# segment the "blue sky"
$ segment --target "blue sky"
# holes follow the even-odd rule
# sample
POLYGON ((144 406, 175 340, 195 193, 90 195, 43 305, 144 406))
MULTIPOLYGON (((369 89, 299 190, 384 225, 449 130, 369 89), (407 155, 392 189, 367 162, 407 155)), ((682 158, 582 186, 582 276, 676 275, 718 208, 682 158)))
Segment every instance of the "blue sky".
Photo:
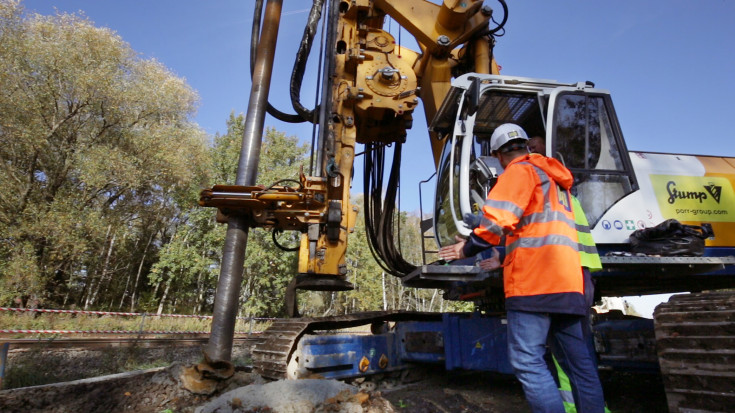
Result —
MULTIPOLYGON (((565 0, 553 1, 509 0, 509 16, 505 36, 498 38, 495 54, 504 74, 553 79, 565 82, 592 80, 599 88, 610 89, 629 149, 650 151, 735 156, 735 134, 729 121, 735 118, 735 0, 655 0, 635 1, 565 0)), ((201 101, 196 121, 209 134, 225 133, 225 122, 231 112, 246 112, 249 95, 249 46, 254 0, 155 0, 25 0, 26 10, 46 14, 81 11, 97 25, 111 28, 145 58, 155 58, 189 83, 200 95, 201 101)), ((293 62, 311 2, 284 0, 270 100, 280 110, 292 112, 288 98, 288 83, 293 62)), ((423 115, 417 110, 404 155, 402 208, 413 211, 418 207, 417 181, 427 178, 433 171, 423 115)), ((268 116, 265 124, 309 142, 312 131, 311 125, 296 126, 282 123, 268 116)), ((304 81, 301 101, 308 107, 313 107, 316 70, 309 70, 304 81)), ((500 6, 495 0, 486 0, 500 18, 500 6)), ((355 193, 361 190, 360 174, 356 172, 355 193)), ((403 43, 410 48, 407 32, 402 32, 403 43)), ((316 62, 318 50, 313 50, 312 62, 316 62)))
MULTIPOLYGON (((727 0, 685 0, 603 1, 581 0, 535 1, 509 1, 509 16, 505 36, 498 38, 495 54, 505 74, 552 79, 567 82, 591 80, 599 87, 611 91, 629 149, 651 151, 735 156, 735 137, 729 122, 735 115, 735 2, 727 0)), ((225 122, 230 112, 246 112, 249 95, 249 46, 254 0, 223 0, 206 2, 195 0, 120 1, 102 0, 27 0, 23 3, 27 10, 45 14, 83 11, 96 25, 110 27, 144 57, 157 59, 190 84, 200 95, 201 101, 196 120, 207 133, 225 132, 225 122)), ((270 99, 278 109, 292 113, 288 97, 288 81, 310 3, 306 1, 284 0, 270 99)), ((423 113, 420 109, 415 112, 414 128, 410 132, 404 157, 402 208, 410 211, 418 208, 417 183, 433 173, 423 113)), ((265 123, 308 142, 312 133, 311 125, 288 125, 268 116, 265 123)), ((313 107, 316 70, 309 70, 304 81, 301 101, 308 107, 313 107)), ((500 18, 501 10, 496 0, 486 0, 500 18)), ((410 48, 409 34, 402 32, 403 43, 410 48)), ((313 50, 311 62, 316 63, 318 50, 313 50)), ((363 186, 355 182, 355 192, 363 186)))

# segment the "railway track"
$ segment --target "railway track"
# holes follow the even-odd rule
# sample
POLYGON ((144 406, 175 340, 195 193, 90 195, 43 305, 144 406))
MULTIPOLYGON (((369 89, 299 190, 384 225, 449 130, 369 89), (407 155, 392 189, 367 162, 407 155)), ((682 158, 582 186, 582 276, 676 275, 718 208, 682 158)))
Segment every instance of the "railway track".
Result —
MULTIPOLYGON (((208 339, 208 335, 202 335, 202 337, 190 337, 184 338, 180 337, 164 338, 157 337, 139 338, 135 337, 127 338, 123 337, 107 338, 83 338, 61 339, 12 339, 0 338, 0 345, 8 344, 10 350, 51 349, 86 348, 90 349, 124 347, 137 347, 146 348, 175 346, 186 347, 203 345, 207 343, 208 339)), ((258 332, 246 337, 235 337, 234 344, 244 344, 248 343, 257 344, 263 340, 258 332)))
MULTIPOLYGON (((203 334, 201 337, 136 337, 39 339, 8 339, 0 338, 0 390, 62 382, 107 375, 175 363, 189 364, 201 361, 202 357, 201 349, 207 344, 208 338, 203 334)), ((262 341, 261 335, 253 334, 249 336, 235 337, 233 344, 233 361, 237 360, 240 366, 248 367, 251 348, 262 341)))

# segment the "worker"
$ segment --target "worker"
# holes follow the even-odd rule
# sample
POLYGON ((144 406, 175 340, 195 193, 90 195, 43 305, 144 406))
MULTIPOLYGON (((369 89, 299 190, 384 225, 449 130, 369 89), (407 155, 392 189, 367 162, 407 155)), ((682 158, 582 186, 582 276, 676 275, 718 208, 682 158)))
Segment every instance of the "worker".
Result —
POLYGON ((583 274, 585 302, 586 302, 588 322, 584 331, 588 336, 588 345, 593 356, 595 352, 591 334, 591 325, 589 318, 591 309, 594 304, 594 284, 590 273, 602 270, 601 260, 593 238, 590 232, 589 224, 584 211, 579 201, 576 197, 572 196, 572 203, 578 239, 578 247, 583 274))
MULTIPOLYGON (((585 300, 588 308, 587 319, 583 326, 584 337, 591 355, 597 367, 597 359, 592 336, 589 310, 594 303, 594 287, 591 276, 591 272, 602 270, 601 262, 593 239, 590 233, 587 219, 581 205, 576 197, 572 196, 573 208, 579 243, 579 250, 583 273, 585 300)), ((548 366, 554 369, 566 412, 577 412, 574 401, 577 396, 572 389, 564 370, 568 368, 564 355, 555 348, 554 341, 550 339, 549 346, 555 354, 551 361, 547 361, 548 366)), ((529 152, 546 156, 545 138, 537 135, 529 138, 527 145, 529 152)))
MULTIPOLYGON (((594 285, 592 280, 591 273, 602 269, 602 264, 583 209, 578 199, 572 195, 572 203, 578 239, 578 247, 583 274, 585 302, 588 311, 583 326, 583 335, 589 352, 597 369, 597 359, 591 329, 590 311, 594 303, 594 285)), ((565 372, 569 370, 567 360, 563 351, 559 351, 554 340, 549 340, 548 345, 553 355, 552 360, 546 362, 556 375, 557 381, 566 412, 571 413, 577 412, 576 407, 576 401, 579 397, 572 386, 565 372)), ((605 413, 610 411, 605 407, 605 413)))
POLYGON ((523 387, 526 398, 534 411, 564 413, 562 400, 551 374, 543 359, 546 349, 547 336, 551 336, 567 356, 569 367, 568 376, 580 396, 577 408, 585 412, 604 412, 604 402, 602 390, 595 366, 585 344, 582 330, 587 308, 584 296, 584 289, 570 190, 573 179, 568 169, 555 159, 528 153, 526 132, 516 124, 502 124, 491 135, 490 148, 492 155, 498 159, 504 170, 491 190, 483 207, 483 217, 480 225, 471 232, 468 239, 441 248, 438 255, 445 260, 459 259, 471 256, 498 243, 505 235, 504 286, 506 300, 509 361, 523 387))
MULTIPOLYGON (((578 246, 582 267, 585 299, 588 312, 583 328, 584 338, 591 356, 597 367, 596 354, 593 341, 589 316, 589 310, 594 303, 594 287, 591 276, 591 271, 597 271, 601 269, 601 262, 593 239, 590 233, 587 219, 581 205, 576 197, 572 196, 572 202, 578 239, 578 246)), ((554 340, 550 339, 548 343, 553 355, 546 358, 547 364, 552 371, 552 375, 556 375, 556 381, 567 413, 576 412, 575 400, 578 396, 574 392, 565 373, 568 368, 564 354, 557 349, 554 340)), ((545 156, 546 152, 545 139, 537 135, 529 138, 527 146, 530 153, 535 153, 545 156)))
POLYGON ((540 136, 532 136, 528 141, 527 146, 530 153, 537 153, 546 156, 546 150, 545 139, 540 136))
MULTIPOLYGON (((591 276, 591 272, 602 270, 601 261, 594 241, 591 235, 588 222, 583 209, 578 199, 572 195, 572 202, 578 239, 578 246, 583 274, 585 300, 588 311, 583 328, 584 338, 591 356, 597 367, 597 359, 591 329, 590 310, 594 303, 594 286, 591 276)), ((549 340, 549 347, 555 355, 546 361, 555 374, 566 412, 569 413, 576 412, 575 400, 576 396, 565 373, 568 368, 563 352, 557 350, 554 340, 549 340)), ((540 136, 533 136, 529 140, 527 145, 529 152, 546 156, 545 139, 540 136)))

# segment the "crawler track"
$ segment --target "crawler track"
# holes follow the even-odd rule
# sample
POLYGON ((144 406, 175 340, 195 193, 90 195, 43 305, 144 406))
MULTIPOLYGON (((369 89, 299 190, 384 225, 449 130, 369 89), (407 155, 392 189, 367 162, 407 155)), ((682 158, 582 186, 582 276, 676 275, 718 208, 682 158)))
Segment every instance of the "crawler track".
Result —
POLYGON ((731 411, 735 403, 735 318, 735 292, 714 292, 672 296, 668 302, 658 306, 654 315, 658 355, 670 412, 720 412, 731 411))
POLYGON ((395 311, 387 312, 367 312, 341 316, 314 318, 284 319, 276 320, 260 337, 262 341, 253 350, 252 355, 254 363, 255 371, 264 377, 276 380, 287 377, 287 368, 289 360, 297 346, 299 339, 305 334, 323 330, 335 330, 382 322, 401 321, 429 321, 440 320, 442 316, 438 313, 395 311))

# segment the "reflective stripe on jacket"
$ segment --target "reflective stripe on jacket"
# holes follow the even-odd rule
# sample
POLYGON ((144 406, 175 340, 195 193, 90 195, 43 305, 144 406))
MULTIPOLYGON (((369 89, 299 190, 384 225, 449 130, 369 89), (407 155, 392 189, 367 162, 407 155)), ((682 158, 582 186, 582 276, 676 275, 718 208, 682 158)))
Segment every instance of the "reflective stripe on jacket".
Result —
POLYGON ((569 189, 573 181, 571 173, 558 160, 534 154, 519 157, 509 163, 488 196, 483 208, 484 215, 479 226, 474 229, 474 235, 496 246, 504 234, 506 238, 506 257, 504 263, 504 285, 506 300, 506 308, 510 310, 551 312, 585 315, 586 311, 583 294, 583 281, 579 255, 577 234, 569 189))
POLYGON ((591 272, 598 271, 602 269, 601 261, 593 238, 590 232, 588 221, 580 203, 576 197, 572 197, 572 203, 579 244, 578 247, 582 266, 589 268, 591 272))

